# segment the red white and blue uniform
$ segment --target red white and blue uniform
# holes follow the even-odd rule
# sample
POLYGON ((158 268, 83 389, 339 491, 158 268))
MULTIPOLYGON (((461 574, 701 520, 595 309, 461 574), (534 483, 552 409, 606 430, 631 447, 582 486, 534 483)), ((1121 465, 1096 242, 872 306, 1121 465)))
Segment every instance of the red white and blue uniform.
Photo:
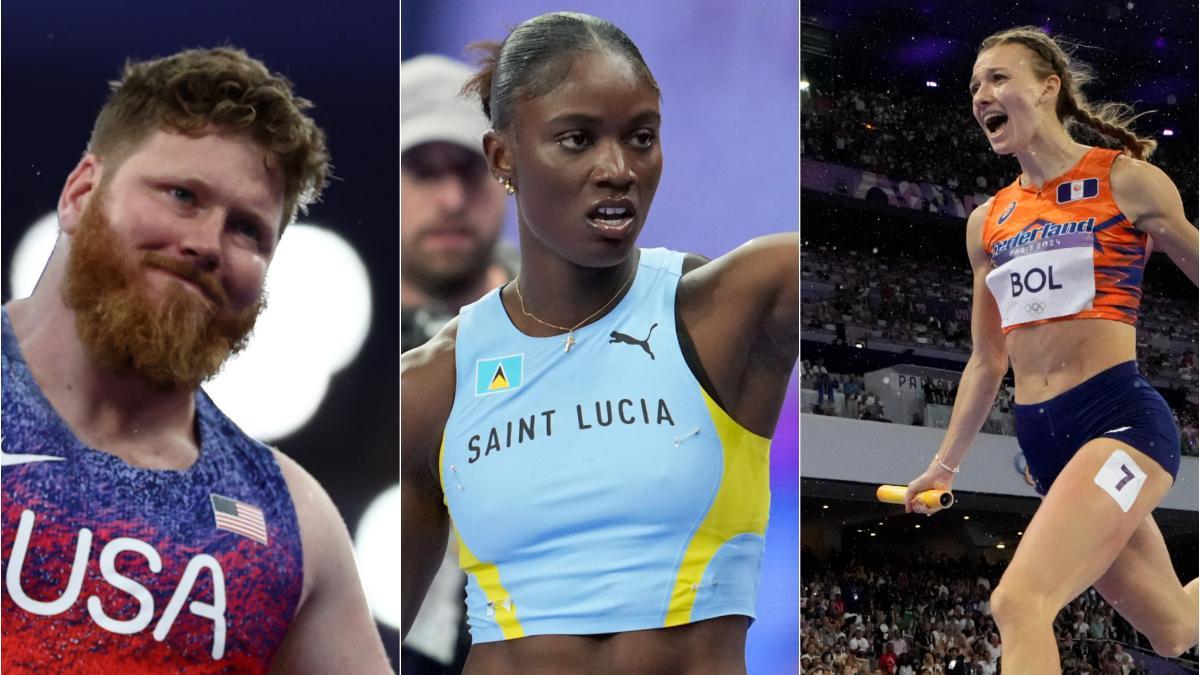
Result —
POLYGON ((279 467, 269 449, 245 435, 201 392, 197 391, 195 428, 201 449, 196 463, 183 471, 136 468, 114 455, 87 447, 79 441, 44 396, 23 359, 5 309, 3 314, 2 447, 2 667, 4 673, 254 673, 268 670, 295 613, 302 589, 302 553, 295 510, 279 467))

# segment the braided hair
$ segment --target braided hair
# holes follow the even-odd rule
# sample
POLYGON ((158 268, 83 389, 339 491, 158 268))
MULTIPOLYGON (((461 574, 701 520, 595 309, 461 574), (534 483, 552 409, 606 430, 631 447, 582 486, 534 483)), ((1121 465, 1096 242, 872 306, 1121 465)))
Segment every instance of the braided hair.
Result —
POLYGON ((1049 36, 1036 26, 1010 28, 991 35, 980 44, 979 53, 1002 44, 1016 43, 1025 46, 1039 58, 1033 60, 1034 72, 1040 79, 1056 74, 1062 83, 1056 104, 1056 115, 1069 131, 1074 123, 1085 125, 1102 135, 1119 141, 1127 154, 1136 159, 1147 160, 1158 146, 1155 140, 1137 135, 1130 126, 1136 117, 1131 106, 1115 102, 1090 103, 1082 92, 1082 87, 1094 79, 1091 69, 1086 64, 1072 58, 1069 46, 1049 36))

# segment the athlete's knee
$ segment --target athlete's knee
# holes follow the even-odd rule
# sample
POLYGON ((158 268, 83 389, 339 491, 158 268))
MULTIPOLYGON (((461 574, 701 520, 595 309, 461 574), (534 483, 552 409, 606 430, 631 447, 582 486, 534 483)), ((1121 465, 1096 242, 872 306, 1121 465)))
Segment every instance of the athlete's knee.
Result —
POLYGON ((1147 636, 1156 654, 1169 658, 1176 658, 1197 644, 1197 622, 1193 620, 1189 622, 1176 622, 1164 627, 1155 634, 1147 636))
POLYGON ((1019 584, 1003 579, 990 594, 990 606, 993 617, 1000 627, 1011 626, 1019 623, 1040 622, 1051 623, 1058 608, 1051 607, 1045 595, 1028 588, 1021 588, 1019 584))

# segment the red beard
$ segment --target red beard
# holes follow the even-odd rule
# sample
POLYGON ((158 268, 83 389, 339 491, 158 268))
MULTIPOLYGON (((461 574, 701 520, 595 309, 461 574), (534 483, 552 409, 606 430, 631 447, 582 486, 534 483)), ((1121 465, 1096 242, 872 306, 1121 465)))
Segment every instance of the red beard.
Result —
POLYGON ((190 260, 183 260, 155 252, 145 252, 137 257, 125 254, 102 209, 103 192, 95 194, 81 216, 78 230, 72 237, 63 300, 75 313, 75 325, 81 341, 97 365, 118 375, 133 374, 162 389, 194 388, 217 374, 229 356, 242 350, 265 303, 261 297, 254 305, 240 312, 229 309, 229 301, 216 276, 190 260), (151 267, 163 269, 199 285, 208 297, 204 299, 178 283, 168 283, 156 297, 147 292, 145 276, 151 267))

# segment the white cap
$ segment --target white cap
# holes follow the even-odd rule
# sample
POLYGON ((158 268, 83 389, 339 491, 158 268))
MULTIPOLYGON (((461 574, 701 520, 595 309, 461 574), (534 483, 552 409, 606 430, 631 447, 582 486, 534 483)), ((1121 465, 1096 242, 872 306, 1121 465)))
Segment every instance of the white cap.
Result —
POLYGON ((401 153, 418 144, 435 141, 452 142, 482 153, 482 135, 490 128, 476 97, 467 98, 459 93, 473 71, 463 63, 438 55, 423 55, 401 62, 401 153))

